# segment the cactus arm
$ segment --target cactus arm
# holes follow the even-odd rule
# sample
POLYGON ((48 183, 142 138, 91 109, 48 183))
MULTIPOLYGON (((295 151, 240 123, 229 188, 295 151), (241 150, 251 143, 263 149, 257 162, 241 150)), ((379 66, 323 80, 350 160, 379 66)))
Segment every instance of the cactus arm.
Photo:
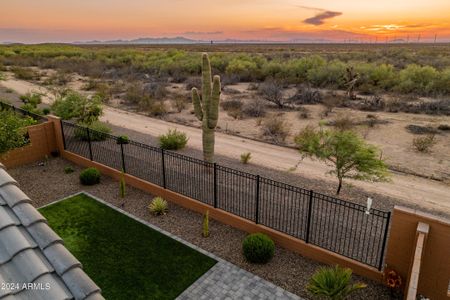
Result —
POLYGON ((203 114, 201 101, 200 97, 196 88, 192 88, 192 99, 194 108, 195 116, 199 119, 197 120, 202 121, 203 119, 203 114))
POLYGON ((209 110, 208 123, 208 128, 213 129, 217 126, 219 114, 219 104, 221 89, 220 77, 217 75, 215 75, 213 81, 213 86, 210 105, 209 110))
POLYGON ((202 104, 204 110, 203 111, 204 117, 209 118, 209 110, 211 94, 211 80, 212 82, 211 71, 210 62, 207 54, 203 52, 202 59, 202 104))

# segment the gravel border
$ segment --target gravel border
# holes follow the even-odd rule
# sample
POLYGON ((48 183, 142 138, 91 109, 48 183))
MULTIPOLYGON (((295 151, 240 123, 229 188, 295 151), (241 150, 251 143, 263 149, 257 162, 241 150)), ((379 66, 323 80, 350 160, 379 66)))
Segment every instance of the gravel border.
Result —
MULTIPOLYGON (((127 194, 125 199, 120 198, 118 192, 118 182, 103 175, 101 184, 92 186, 80 186, 78 176, 82 168, 66 160, 59 158, 52 158, 45 161, 43 165, 36 163, 12 169, 7 171, 19 182, 23 191, 31 197, 34 206, 39 207, 83 190, 110 203, 115 206, 119 207, 135 216, 185 240, 215 255, 263 278, 301 297, 311 298, 305 289, 309 279, 318 267, 323 266, 322 264, 285 249, 277 247, 275 256, 272 261, 265 265, 258 265, 250 264, 245 261, 241 252, 241 244, 247 233, 227 225, 211 220, 210 225, 211 236, 207 238, 201 237, 202 215, 186 209, 172 203, 169 204, 170 210, 166 216, 156 217, 148 212, 147 206, 152 199, 151 195, 127 185, 127 194), (75 171, 69 174, 63 174, 66 166, 71 166, 75 171)), ((390 299, 389 292, 387 288, 368 279, 358 276, 354 276, 355 280, 361 281, 369 285, 366 289, 353 295, 351 299, 390 299)))

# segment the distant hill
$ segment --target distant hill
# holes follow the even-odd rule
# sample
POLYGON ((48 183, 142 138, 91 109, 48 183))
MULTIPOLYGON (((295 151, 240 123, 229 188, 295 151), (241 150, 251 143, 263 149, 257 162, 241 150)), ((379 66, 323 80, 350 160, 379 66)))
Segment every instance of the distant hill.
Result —
POLYGON ((140 38, 129 40, 114 40, 100 41, 96 40, 84 42, 75 42, 75 44, 188 44, 201 43, 205 43, 205 41, 199 41, 186 38, 182 37, 163 37, 159 38, 140 38))

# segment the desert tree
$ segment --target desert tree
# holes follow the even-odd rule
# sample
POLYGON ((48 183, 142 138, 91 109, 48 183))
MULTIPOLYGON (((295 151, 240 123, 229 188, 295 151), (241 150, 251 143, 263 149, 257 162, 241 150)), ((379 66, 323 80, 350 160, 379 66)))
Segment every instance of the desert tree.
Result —
POLYGON ((329 173, 335 175, 338 180, 338 185, 336 195, 340 193, 344 178, 350 178, 367 181, 384 181, 388 179, 388 175, 387 166, 381 158, 380 152, 375 146, 368 144, 354 132, 350 131, 330 130, 324 130, 321 126, 318 130, 310 126, 306 126, 295 138, 295 141, 301 154, 304 156, 318 159, 325 162, 334 168, 329 173))
POLYGON ((356 98, 356 96, 354 92, 355 87, 359 79, 359 74, 353 70, 355 69, 351 66, 346 68, 345 81, 345 85, 347 88, 347 95, 350 100, 355 100, 356 98))

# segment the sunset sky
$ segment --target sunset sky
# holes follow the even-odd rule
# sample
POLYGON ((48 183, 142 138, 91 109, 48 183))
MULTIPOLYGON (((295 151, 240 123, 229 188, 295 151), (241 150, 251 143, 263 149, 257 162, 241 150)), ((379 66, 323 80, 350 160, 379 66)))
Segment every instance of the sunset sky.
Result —
POLYGON ((182 36, 193 39, 212 40, 232 39, 277 41, 298 40, 318 40, 323 39, 333 41, 355 40, 378 41, 409 38, 410 41, 416 41, 420 33, 422 41, 433 40, 436 33, 439 41, 450 41, 450 0, 303 0, 215 0, 211 1, 189 0, 80 0, 76 1, 58 0, 0 0, 0 42, 68 42, 94 40, 130 39, 142 37, 169 37, 182 36))

